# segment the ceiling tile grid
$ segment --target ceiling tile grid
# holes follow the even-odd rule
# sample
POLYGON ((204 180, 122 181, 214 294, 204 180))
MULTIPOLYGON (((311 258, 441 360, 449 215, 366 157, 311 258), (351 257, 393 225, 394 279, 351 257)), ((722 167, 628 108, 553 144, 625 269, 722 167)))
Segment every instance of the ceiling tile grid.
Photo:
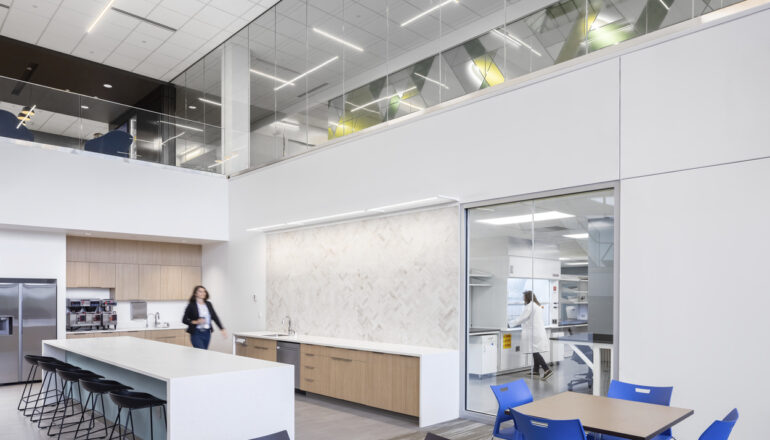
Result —
POLYGON ((275 4, 279 0, 116 0, 110 4, 110 0, 1 0, 8 8, 0 8, 0 35, 168 82, 189 67, 203 55, 216 47, 275 4), (103 12, 105 13, 89 33, 89 28, 103 12))

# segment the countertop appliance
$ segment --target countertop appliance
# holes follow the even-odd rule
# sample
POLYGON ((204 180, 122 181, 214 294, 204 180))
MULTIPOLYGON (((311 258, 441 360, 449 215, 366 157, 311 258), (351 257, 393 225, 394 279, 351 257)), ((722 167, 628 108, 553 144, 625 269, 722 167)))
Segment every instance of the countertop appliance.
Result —
POLYGON ((300 381, 300 343, 277 341, 277 362, 294 365, 294 387, 299 389, 300 381))
POLYGON ((68 331, 83 330, 97 330, 115 328, 117 327, 117 312, 113 309, 117 305, 116 301, 108 299, 67 299, 67 324, 66 326, 68 331))
MULTIPOLYGON (((41 340, 56 339, 56 301, 57 293, 55 279, 17 279, 1 278, 0 283, 0 384, 21 382, 25 379, 23 369, 23 357, 28 354, 41 355, 41 340)), ((35 380, 40 379, 39 373, 35 380)))

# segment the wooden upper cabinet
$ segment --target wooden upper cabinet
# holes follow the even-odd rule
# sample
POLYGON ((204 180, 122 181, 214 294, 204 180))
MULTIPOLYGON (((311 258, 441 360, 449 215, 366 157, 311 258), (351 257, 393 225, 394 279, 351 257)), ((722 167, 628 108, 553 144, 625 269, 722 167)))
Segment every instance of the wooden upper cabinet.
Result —
POLYGON ((202 266, 201 261, 202 247, 199 245, 181 244, 183 245, 179 245, 180 255, 180 265, 185 266, 202 266))
POLYGON ((136 299, 140 299, 139 290, 139 266, 136 264, 116 264, 116 276, 115 299, 119 301, 136 299))
POLYGON ((86 237, 70 236, 66 236, 66 260, 76 262, 87 262, 87 244, 88 240, 86 237))
POLYGON ((160 299, 165 300, 173 300, 180 299, 182 295, 181 287, 182 277, 181 266, 160 266, 161 272, 160 278, 161 280, 161 295, 160 299))
POLYGON ((139 255, 139 242, 132 240, 115 240, 116 263, 133 264, 140 264, 139 255))
POLYGON ((75 288, 80 287, 90 287, 89 270, 89 263, 85 262, 67 262, 66 267, 66 276, 67 278, 66 283, 67 287, 71 287, 75 288))
POLYGON ((155 265, 139 265, 139 294, 141 299, 148 300, 159 300, 163 299, 161 293, 161 266, 155 265))
POLYGON ((161 243, 161 260, 160 264, 170 266, 177 266, 181 265, 180 246, 179 244, 171 243, 161 243))
POLYGON ((89 283, 88 287, 109 288, 116 288, 116 265, 113 263, 89 263, 89 283))
POLYGON ((201 267, 185 266, 181 266, 181 296, 177 299, 188 299, 192 294, 193 288, 202 284, 201 267))
POLYGON ((141 241, 138 246, 138 255, 140 264, 149 265, 160 265, 162 260, 162 243, 154 242, 147 242, 141 241))
POLYGON ((92 238, 87 239, 87 261, 97 263, 116 263, 116 240, 112 239, 92 238))

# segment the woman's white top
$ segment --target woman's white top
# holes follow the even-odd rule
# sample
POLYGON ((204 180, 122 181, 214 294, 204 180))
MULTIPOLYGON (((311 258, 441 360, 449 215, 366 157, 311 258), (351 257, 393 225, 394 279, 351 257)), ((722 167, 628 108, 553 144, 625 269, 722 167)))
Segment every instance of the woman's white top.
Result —
POLYGON ((532 301, 525 305, 520 316, 516 320, 509 322, 509 327, 514 327, 521 324, 521 351, 524 353, 537 353, 548 352, 550 347, 546 332, 545 325, 543 320, 541 307, 532 301))
POLYGON ((198 308, 199 318, 204 318, 206 322, 198 324, 196 328, 201 329, 209 329, 211 326, 211 318, 208 307, 205 303, 201 304, 196 302, 197 308, 198 308))

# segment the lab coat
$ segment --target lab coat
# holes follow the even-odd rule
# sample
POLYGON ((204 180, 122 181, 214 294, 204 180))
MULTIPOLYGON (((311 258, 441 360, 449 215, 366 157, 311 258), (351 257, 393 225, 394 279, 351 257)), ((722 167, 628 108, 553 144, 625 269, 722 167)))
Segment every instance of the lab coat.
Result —
POLYGON ((547 337, 544 323, 542 317, 542 309, 532 300, 529 304, 525 305, 521 314, 517 319, 509 323, 509 327, 514 327, 521 324, 521 351, 524 353, 539 353, 548 352, 550 345, 547 337))

